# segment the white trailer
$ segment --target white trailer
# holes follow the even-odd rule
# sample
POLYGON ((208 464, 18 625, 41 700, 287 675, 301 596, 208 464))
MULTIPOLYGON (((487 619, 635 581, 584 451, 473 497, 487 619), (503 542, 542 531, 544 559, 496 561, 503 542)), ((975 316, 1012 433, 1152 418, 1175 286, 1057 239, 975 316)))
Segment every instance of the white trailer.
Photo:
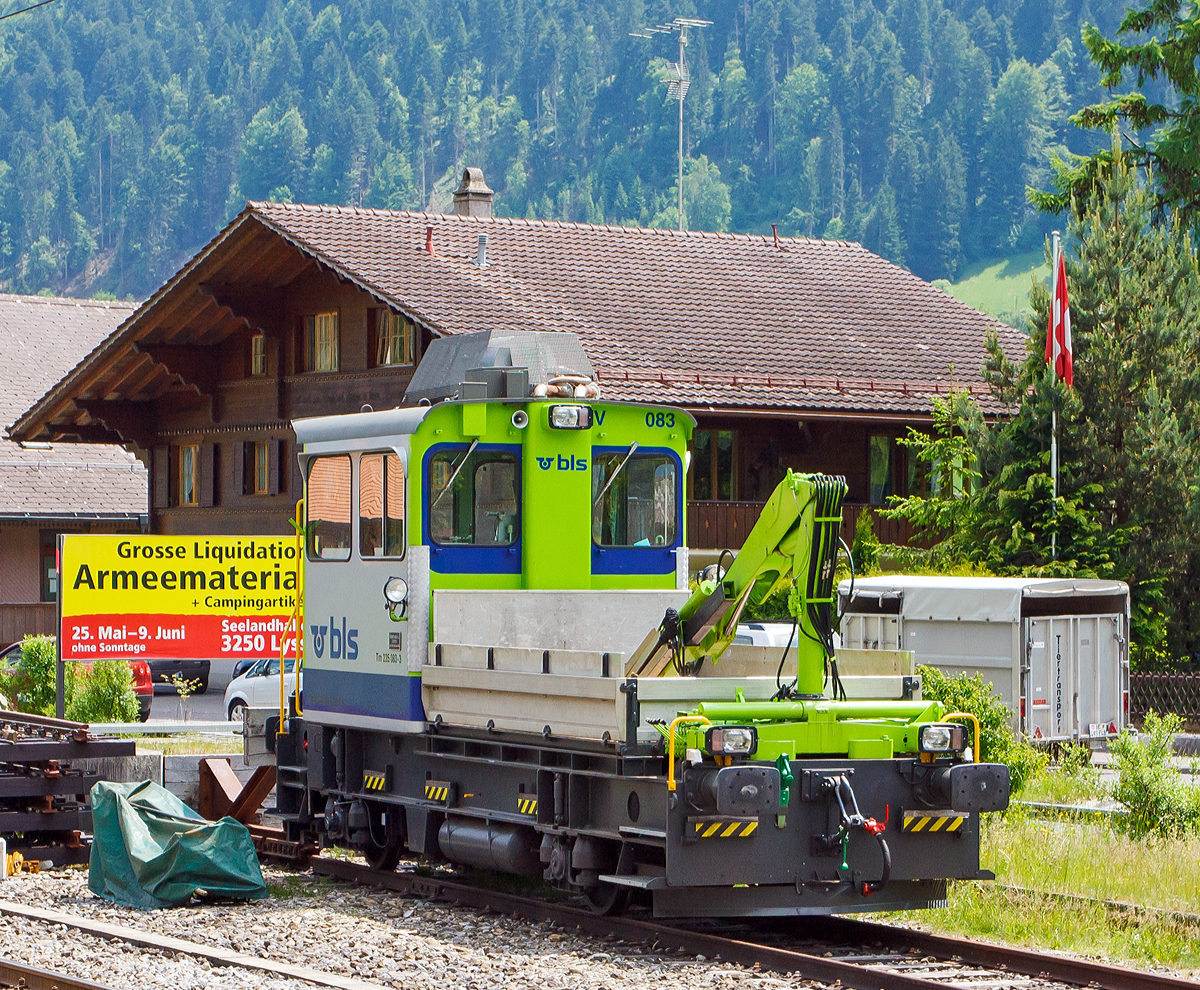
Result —
POLYGON ((994 578, 893 575, 856 580, 851 598, 851 581, 840 582, 841 641, 846 649, 913 651, 915 661, 951 675, 980 673, 1011 709, 1013 728, 1036 742, 1102 740, 1123 730, 1128 714, 1129 666, 1128 637, 1130 609, 1129 588, 1124 582, 1080 579, 994 578))

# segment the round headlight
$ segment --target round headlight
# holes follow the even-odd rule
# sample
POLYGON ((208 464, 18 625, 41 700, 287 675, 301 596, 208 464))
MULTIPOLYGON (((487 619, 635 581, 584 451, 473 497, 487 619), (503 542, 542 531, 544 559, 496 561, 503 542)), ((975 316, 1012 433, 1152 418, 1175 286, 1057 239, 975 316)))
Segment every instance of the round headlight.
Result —
POLYGON ((408 586, 405 580, 399 577, 390 577, 385 584, 383 591, 386 602, 392 606, 397 606, 405 602, 408 594, 408 586))

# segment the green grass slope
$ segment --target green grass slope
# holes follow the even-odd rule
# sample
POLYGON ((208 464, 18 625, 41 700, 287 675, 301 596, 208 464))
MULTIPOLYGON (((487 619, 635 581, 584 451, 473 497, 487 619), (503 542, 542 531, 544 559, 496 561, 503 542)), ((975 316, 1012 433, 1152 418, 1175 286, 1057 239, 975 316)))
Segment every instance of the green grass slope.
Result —
POLYGON ((1049 266, 1045 261, 1043 252, 1039 250, 1003 258, 985 260, 965 268, 959 282, 943 287, 953 297, 981 311, 1016 326, 1021 326, 1029 306, 1028 298, 1033 277, 1043 281, 1049 278, 1049 266))

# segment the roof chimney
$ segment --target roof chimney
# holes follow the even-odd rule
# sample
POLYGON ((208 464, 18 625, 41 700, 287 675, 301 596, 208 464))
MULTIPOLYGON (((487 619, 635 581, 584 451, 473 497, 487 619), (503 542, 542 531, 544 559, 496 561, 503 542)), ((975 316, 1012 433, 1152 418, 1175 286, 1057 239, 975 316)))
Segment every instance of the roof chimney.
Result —
POLYGON ((478 235, 476 265, 481 268, 485 268, 488 266, 487 257, 487 249, 488 235, 483 233, 478 235))
POLYGON ((469 167, 464 170, 461 182, 453 197, 453 211, 455 215, 478 217, 491 217, 494 192, 487 186, 481 168, 469 167))

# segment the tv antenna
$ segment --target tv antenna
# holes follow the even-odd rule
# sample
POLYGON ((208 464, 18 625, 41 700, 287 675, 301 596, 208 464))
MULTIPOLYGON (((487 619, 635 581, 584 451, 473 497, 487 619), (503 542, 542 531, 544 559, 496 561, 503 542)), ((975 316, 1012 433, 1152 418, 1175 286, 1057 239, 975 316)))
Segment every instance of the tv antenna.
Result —
POLYGON ((685 58, 685 50, 688 44, 688 28, 698 29, 711 25, 712 21, 695 18, 678 17, 670 22, 630 33, 632 37, 651 39, 654 35, 678 32, 679 62, 669 63, 668 82, 668 98, 678 100, 678 230, 682 232, 685 228, 683 202, 683 173, 684 151, 683 106, 690 83, 690 79, 685 58))

